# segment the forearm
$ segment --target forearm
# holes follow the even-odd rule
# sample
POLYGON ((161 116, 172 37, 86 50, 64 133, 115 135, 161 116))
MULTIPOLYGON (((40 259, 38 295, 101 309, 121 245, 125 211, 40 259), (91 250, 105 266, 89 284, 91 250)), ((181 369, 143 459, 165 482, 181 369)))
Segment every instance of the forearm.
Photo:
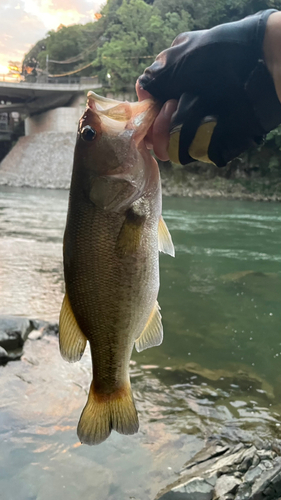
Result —
POLYGON ((277 12, 270 15, 268 20, 266 30, 263 46, 264 56, 265 62, 270 73, 273 78, 275 86, 276 91, 280 102, 281 102, 281 12, 277 12))

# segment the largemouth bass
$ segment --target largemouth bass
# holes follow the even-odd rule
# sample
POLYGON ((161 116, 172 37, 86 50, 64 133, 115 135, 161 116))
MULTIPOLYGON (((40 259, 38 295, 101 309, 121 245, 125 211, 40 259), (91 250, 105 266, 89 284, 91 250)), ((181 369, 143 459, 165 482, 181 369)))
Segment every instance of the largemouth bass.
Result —
POLYGON ((77 430, 80 441, 89 445, 101 443, 108 437, 113 429, 122 434, 132 434, 138 431, 138 418, 131 390, 129 375, 129 364, 133 346, 139 351, 161 344, 163 336, 160 309, 157 300, 159 285, 159 250, 174 256, 174 249, 169 232, 161 216, 161 187, 158 165, 147 149, 143 140, 158 111, 158 104, 152 100, 135 103, 122 102, 104 98, 89 92, 86 110, 80 120, 75 150, 67 219, 64 240, 64 270, 66 291, 60 315, 60 350, 63 358, 71 362, 79 361, 89 340, 93 369, 93 379, 89 392, 87 403, 81 415, 77 430))

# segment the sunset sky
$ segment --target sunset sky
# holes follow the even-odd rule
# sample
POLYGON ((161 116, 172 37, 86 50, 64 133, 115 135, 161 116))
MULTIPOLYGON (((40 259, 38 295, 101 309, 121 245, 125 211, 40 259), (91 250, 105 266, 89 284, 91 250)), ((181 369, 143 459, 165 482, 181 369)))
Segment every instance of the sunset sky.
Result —
POLYGON ((0 0, 0 74, 7 72, 8 61, 22 61, 24 54, 29 51, 32 45, 45 36, 48 31, 52 29, 56 29, 60 24, 68 25, 76 23, 85 23, 94 20, 94 14, 99 11, 101 6, 106 3, 106 0, 0 0))

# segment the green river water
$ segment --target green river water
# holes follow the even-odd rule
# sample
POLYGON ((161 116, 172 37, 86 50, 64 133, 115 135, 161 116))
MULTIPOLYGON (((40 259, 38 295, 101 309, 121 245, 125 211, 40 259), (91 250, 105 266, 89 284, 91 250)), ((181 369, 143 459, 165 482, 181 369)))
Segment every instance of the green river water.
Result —
MULTIPOLYGON (((79 445, 75 429, 85 401, 90 379, 90 360, 88 352, 76 365, 68 365, 59 356, 56 338, 52 336, 35 341, 26 341, 23 359, 0 368, 0 498, 6 500, 88 499, 101 500, 152 500, 161 487, 174 480, 181 465, 215 435, 233 441, 270 440, 281 436, 281 306, 281 204, 199 199, 163 198, 163 213, 175 244, 176 258, 160 255, 161 286, 159 296, 164 328, 164 341, 162 345, 139 354, 134 351, 131 366, 131 380, 140 419, 140 432, 128 438, 115 433, 102 445, 92 448, 79 445)), ((0 313, 57 321, 63 293, 62 254, 62 239, 66 215, 68 192, 61 191, 5 188, 0 187, 0 313)))

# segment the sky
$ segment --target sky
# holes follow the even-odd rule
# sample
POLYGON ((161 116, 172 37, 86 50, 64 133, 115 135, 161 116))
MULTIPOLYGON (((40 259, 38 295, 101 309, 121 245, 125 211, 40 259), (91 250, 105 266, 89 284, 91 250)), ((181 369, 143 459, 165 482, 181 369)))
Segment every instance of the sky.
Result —
POLYGON ((85 23, 94 20, 94 14, 99 11, 101 6, 106 3, 106 0, 0 0, 0 75, 7 72, 7 67, 9 60, 14 61, 21 62, 24 56, 37 41, 43 38, 49 30, 56 29, 61 23, 65 26, 78 23, 85 23))

